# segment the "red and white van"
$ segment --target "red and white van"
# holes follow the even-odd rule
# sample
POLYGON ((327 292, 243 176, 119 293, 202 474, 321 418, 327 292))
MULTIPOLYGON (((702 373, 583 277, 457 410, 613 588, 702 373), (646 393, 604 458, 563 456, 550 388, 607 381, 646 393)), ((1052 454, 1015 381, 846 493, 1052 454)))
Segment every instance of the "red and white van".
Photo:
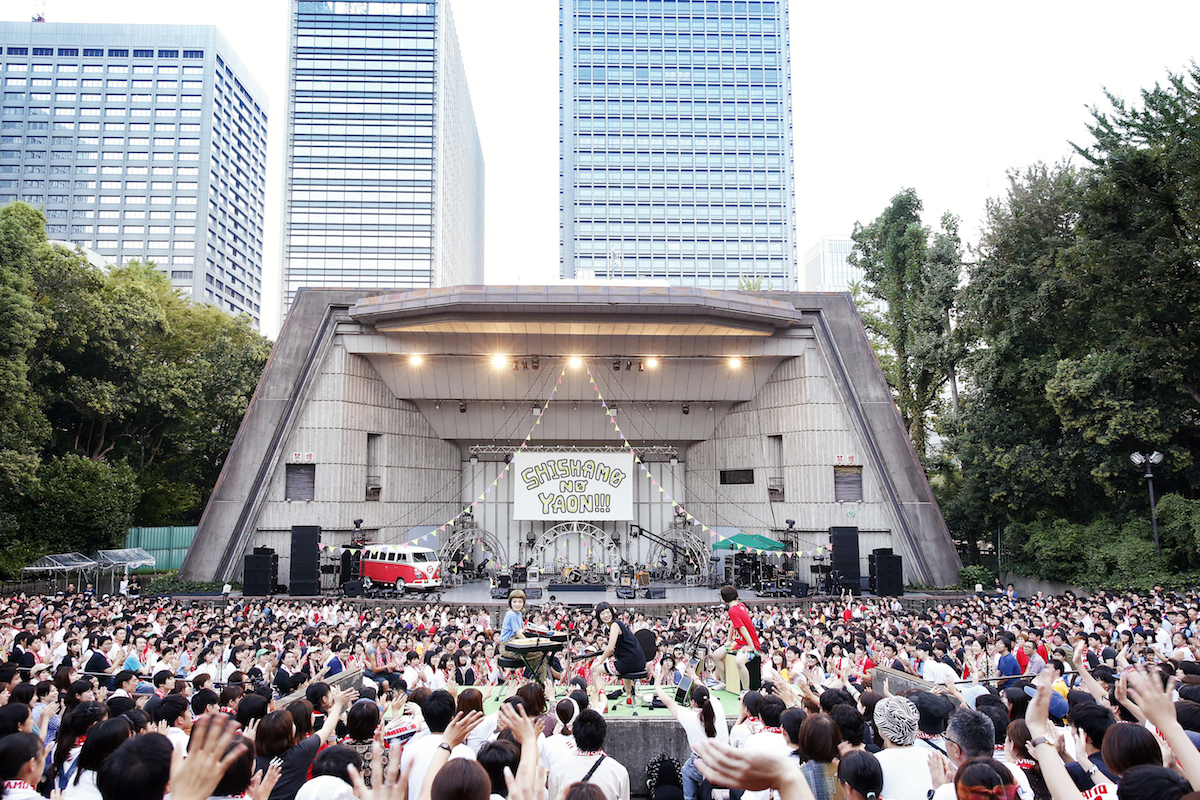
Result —
POLYGON ((440 564, 435 551, 429 548, 409 545, 394 545, 374 543, 365 543, 360 556, 360 574, 366 590, 375 585, 392 585, 400 594, 407 588, 432 589, 441 587, 440 564))

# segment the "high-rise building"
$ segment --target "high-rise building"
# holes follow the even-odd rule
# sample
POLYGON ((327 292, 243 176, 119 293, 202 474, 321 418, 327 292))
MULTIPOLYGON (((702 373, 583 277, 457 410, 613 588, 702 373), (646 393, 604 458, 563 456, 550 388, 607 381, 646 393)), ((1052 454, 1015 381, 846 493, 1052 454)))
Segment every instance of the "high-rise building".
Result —
POLYGON ((803 290, 813 292, 840 292, 849 291, 851 283, 863 280, 863 269, 852 266, 848 261, 854 242, 849 238, 824 238, 807 251, 804 260, 803 274, 805 283, 803 290))
POLYGON ((267 133, 266 97, 216 28, 208 26, 1 22, 3 101, 0 111, 0 204, 22 200, 45 210, 50 238, 88 247, 112 263, 152 259, 185 294, 233 313, 248 313, 257 327, 260 317, 267 133))
POLYGON ((467 83, 448 0, 433 2, 314 2, 291 0, 291 31, 283 250, 284 313, 301 287, 409 288, 483 283, 483 159, 467 83))
POLYGON ((787 0, 755 2, 720 0, 560 0, 561 184, 561 276, 568 279, 583 271, 601 278, 665 278, 671 284, 735 290, 743 278, 764 289, 791 290, 796 286, 787 0))

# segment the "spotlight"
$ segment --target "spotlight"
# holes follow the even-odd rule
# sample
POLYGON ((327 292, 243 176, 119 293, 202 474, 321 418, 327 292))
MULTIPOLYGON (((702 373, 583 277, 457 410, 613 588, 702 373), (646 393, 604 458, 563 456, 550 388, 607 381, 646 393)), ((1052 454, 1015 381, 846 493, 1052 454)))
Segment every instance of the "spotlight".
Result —
POLYGON ((707 410, 708 412, 712 412, 716 409, 715 408, 712 404, 708 405, 707 410))
POLYGON ((612 367, 614 371, 620 371, 621 367, 621 363, 620 359, 614 359, 612 362, 612 367))
POLYGON ((583 363, 581 358, 577 356, 574 356, 569 358, 569 366, 574 369, 579 368, 583 363))
POLYGON ((540 366, 540 361, 539 357, 535 357, 531 359, 531 364, 530 368, 533 370, 539 370, 540 366))
POLYGON ((434 410, 440 410, 440 402, 435 402, 434 408, 436 409, 434 410))
POLYGON ((630 525, 629 530, 629 534, 630 538, 638 538, 640 535, 642 530, 641 526, 635 525, 630 525))
POLYGON ((614 545, 620 545, 620 536, 619 532, 614 530, 610 535, 611 540, 614 545))
POLYGON ((511 463, 512 458, 512 454, 506 454, 504 460, 505 464, 507 464, 511 463))
POLYGON ((578 407, 578 403, 573 403, 572 406, 572 410, 574 411, 578 411, 579 405, 578 407))
POLYGON ((742 364, 742 360, 740 356, 731 356, 728 360, 729 367, 735 369, 740 368, 742 364))
POLYGON ((502 411, 505 410, 506 410, 506 403, 504 403, 502 402, 500 407, 502 411))
POLYGON ((503 355, 497 354, 492 357, 492 363, 494 367, 499 368, 503 367, 507 362, 507 357, 503 355))
POLYGON ((632 368, 633 362, 631 361, 627 361, 625 367, 626 371, 630 371, 632 368))
POLYGON ((682 412, 685 416, 690 414, 690 405, 685 403, 682 407, 682 412))
POLYGON ((535 545, 536 541, 536 536, 533 532, 529 532, 526 536, 526 540, 527 544, 531 547, 535 545))
POLYGON ((669 463, 673 466, 678 465, 679 461, 677 456, 671 456, 669 460, 669 463))
POLYGON ((512 360, 512 367, 513 371, 519 371, 521 362, 517 359, 512 360))
POLYGON ((645 361, 647 366, 652 369, 657 368, 659 363, 657 357, 651 357, 645 361))
POLYGON ((639 359, 638 364, 638 372, 644 372, 645 370, 645 362, 639 359))
POLYGON ((539 406, 535 405, 532 409, 532 413, 534 417, 540 417, 543 409, 539 406))
POLYGON ((459 412, 465 414, 467 410, 467 407, 465 403, 460 402, 459 407, 459 412))
POLYGON ((787 526, 788 530, 793 530, 795 525, 795 520, 791 519, 787 519, 785 522, 787 526))
POLYGON ((479 463, 479 459, 477 455, 472 454, 469 459, 470 464, 475 465, 479 463))
POLYGON ((409 360, 411 365, 418 366, 422 363, 423 359, 420 354, 412 354, 409 360))

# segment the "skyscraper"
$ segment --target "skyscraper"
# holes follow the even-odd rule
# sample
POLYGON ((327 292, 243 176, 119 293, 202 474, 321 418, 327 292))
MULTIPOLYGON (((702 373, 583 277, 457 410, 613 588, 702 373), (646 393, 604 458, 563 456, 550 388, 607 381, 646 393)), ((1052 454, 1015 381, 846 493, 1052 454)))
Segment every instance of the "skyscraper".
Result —
POLYGON ((284 313, 301 287, 416 288, 483 282, 483 159, 468 88, 448 0, 433 2, 313 2, 291 0, 291 33, 283 256, 284 313))
POLYGON ((86 246, 115 264, 137 259, 153 260, 180 291, 232 313, 248 313, 257 327, 260 317, 267 126, 266 97, 216 28, 209 26, 136 25, 0 22, 0 44, 3 48, 3 104, 0 110, 0 205, 20 199, 45 210, 50 238, 86 246))
POLYGON ((814 292, 839 292, 848 291, 851 283, 863 280, 863 269, 852 266, 848 261, 854 242, 849 238, 823 238, 805 253, 803 272, 805 285, 803 290, 814 292))
POLYGON ((793 290, 796 285, 787 0, 756 2, 721 0, 560 0, 561 184, 561 275, 569 279, 581 272, 607 278, 665 278, 672 284, 736 290, 740 279, 761 279, 762 289, 793 290))

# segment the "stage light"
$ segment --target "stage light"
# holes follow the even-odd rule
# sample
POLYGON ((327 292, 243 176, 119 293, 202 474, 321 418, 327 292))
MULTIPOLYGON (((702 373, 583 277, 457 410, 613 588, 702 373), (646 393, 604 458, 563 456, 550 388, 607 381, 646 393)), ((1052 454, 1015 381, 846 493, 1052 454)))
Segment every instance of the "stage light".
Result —
POLYGON ((646 366, 652 369, 657 368, 659 364, 657 357, 651 357, 646 360, 646 366))
POLYGON ((418 366, 422 363, 423 359, 420 354, 412 354, 409 359, 411 366, 418 366))
POLYGON ((707 411, 712 413, 715 409, 715 407, 711 404, 707 406, 707 411))
POLYGON ((434 408, 436 409, 434 410, 440 410, 440 402, 435 402, 434 408))
POLYGON ((638 364, 638 372, 644 372, 645 370, 645 362, 639 359, 638 364))
POLYGON ((479 459, 477 455, 472 454, 469 459, 470 464, 475 465, 479 463, 479 459))
POLYGON ((793 530, 795 525, 795 520, 791 519, 787 519, 785 522, 787 526, 788 530, 793 530))
POLYGON ((612 367, 614 371, 620 371, 621 367, 621 363, 620 359, 614 359, 612 362, 612 367))
POLYGON ((569 366, 574 369, 581 367, 583 362, 581 358, 577 356, 574 356, 569 358, 569 366))
POLYGON ((503 355, 498 354, 493 356, 492 361, 493 366, 498 368, 504 367, 507 362, 507 357, 503 355))
POLYGON ((669 460, 669 463, 673 466, 678 465, 679 461, 677 456, 671 456, 669 460))
POLYGON ((728 362, 730 368, 736 369, 742 367, 742 360, 740 356, 730 356, 728 362))
POLYGON ((633 362, 630 360, 631 361, 627 361, 625 367, 626 371, 628 371, 632 370, 633 362))
POLYGON ((685 416, 690 414, 690 407, 687 403, 682 406, 682 412, 685 416))
POLYGON ((465 414, 467 411, 467 407, 465 403, 460 402, 459 407, 459 412, 465 414))
POLYGON ((572 406, 572 410, 574 411, 578 411, 579 405, 578 407, 578 403, 573 403, 572 406))
POLYGON ((520 361, 517 359, 513 359, 512 363, 512 367, 513 371, 519 371, 520 365, 520 361))
POLYGON ((537 371, 540 367, 540 361, 539 357, 534 357, 531 361, 531 369, 537 371))
POLYGON ((615 530, 611 532, 610 537, 614 545, 620 545, 620 535, 618 531, 615 530))
POLYGON ((532 413, 534 417, 540 417, 542 412, 541 406, 534 405, 532 409, 532 413))

